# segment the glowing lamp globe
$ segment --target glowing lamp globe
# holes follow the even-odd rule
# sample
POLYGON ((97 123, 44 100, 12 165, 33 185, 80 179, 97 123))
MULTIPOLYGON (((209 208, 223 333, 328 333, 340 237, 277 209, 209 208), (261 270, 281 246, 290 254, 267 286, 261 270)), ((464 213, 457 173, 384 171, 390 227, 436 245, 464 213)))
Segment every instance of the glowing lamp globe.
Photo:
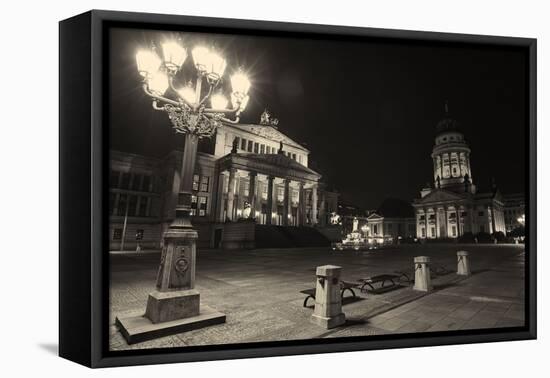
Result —
POLYGON ((209 55, 209 60, 207 68, 207 72, 210 79, 214 80, 218 80, 222 77, 226 67, 226 61, 218 54, 212 51, 209 55))
POLYGON ((184 47, 175 41, 167 41, 162 44, 162 50, 164 59, 164 63, 167 69, 173 72, 177 72, 183 64, 187 57, 187 53, 184 47))
POLYGON ((233 92, 237 95, 242 97, 246 96, 249 90, 251 85, 249 80, 248 78, 243 72, 239 71, 231 76, 231 84, 233 92))
POLYGON ((179 89, 177 91, 178 95, 190 104, 193 104, 195 100, 196 94, 195 90, 190 86, 186 86, 179 89))
POLYGON ((192 50, 192 54, 193 60, 198 71, 203 72, 207 72, 210 61, 210 52, 208 48, 201 46, 197 46, 192 50))
POLYGON ((213 109, 218 109, 222 110, 227 108, 228 102, 228 100, 223 95, 219 94, 216 94, 211 97, 211 104, 213 109))
POLYGON ((150 76, 147 82, 148 87, 150 91, 154 94, 159 95, 163 95, 169 87, 169 82, 168 77, 165 73, 161 71, 157 71, 157 72, 150 76))
POLYGON ((146 77, 150 76, 157 72, 160 67, 162 62, 158 55, 153 52, 149 50, 141 50, 137 52, 136 57, 137 69, 141 76, 146 77))

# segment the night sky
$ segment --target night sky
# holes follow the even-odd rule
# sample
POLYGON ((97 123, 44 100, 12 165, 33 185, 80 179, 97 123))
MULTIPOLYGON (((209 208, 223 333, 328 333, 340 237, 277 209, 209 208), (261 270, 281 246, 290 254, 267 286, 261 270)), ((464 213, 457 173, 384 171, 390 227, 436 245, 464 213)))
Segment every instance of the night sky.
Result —
MULTIPOLYGON (((205 44, 221 50, 228 63, 226 77, 241 65, 251 78, 250 103, 241 118, 242 123, 257 123, 265 107, 279 120, 278 129, 310 150, 310 166, 323 174, 323 179, 338 190, 344 200, 368 209, 375 209, 386 197, 396 197, 409 201, 419 196, 419 190, 428 182, 432 183, 433 165, 430 155, 434 142, 436 124, 444 117, 444 103, 448 100, 450 116, 459 122, 472 151, 471 158, 473 182, 482 190, 488 190, 493 176, 502 193, 525 192, 526 89, 527 56, 524 51, 500 47, 408 43, 384 40, 349 41, 190 33, 179 33, 186 46, 205 44)), ((174 135, 166 114, 152 110, 150 99, 141 91, 141 79, 136 70, 135 52, 174 33, 121 29, 112 29, 110 60, 110 111, 111 149, 159 157, 183 145, 183 137, 174 135)), ((185 63, 184 73, 191 70, 191 57, 185 63)))

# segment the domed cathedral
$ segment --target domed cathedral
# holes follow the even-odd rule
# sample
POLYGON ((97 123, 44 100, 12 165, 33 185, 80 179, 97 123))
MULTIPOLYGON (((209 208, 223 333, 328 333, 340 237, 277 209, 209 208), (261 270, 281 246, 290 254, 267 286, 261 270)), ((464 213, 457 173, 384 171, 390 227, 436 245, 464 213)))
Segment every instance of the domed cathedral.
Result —
POLYGON ((478 193, 474 184, 470 156, 471 151, 461 131, 459 122, 450 117, 447 102, 444 117, 436 126, 435 144, 431 156, 433 160, 433 186, 428 183, 420 192, 420 198, 414 200, 413 205, 415 209, 417 237, 423 239, 457 238, 468 233, 475 235, 479 233, 487 233, 492 234, 499 231, 506 232, 504 213, 504 201, 493 180, 492 191, 485 193, 478 193))

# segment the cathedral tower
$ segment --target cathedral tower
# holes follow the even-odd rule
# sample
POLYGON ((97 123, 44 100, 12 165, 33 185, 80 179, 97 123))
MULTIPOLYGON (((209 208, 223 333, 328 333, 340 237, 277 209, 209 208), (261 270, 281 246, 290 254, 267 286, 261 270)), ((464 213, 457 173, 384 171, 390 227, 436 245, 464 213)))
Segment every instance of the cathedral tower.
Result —
POLYGON ((437 124, 435 142, 431 156, 433 160, 434 172, 434 187, 437 189, 443 189, 459 193, 475 193, 475 186, 473 183, 470 162, 470 149, 462 133, 459 129, 459 123, 449 116, 448 105, 446 102, 445 107, 445 117, 437 124))

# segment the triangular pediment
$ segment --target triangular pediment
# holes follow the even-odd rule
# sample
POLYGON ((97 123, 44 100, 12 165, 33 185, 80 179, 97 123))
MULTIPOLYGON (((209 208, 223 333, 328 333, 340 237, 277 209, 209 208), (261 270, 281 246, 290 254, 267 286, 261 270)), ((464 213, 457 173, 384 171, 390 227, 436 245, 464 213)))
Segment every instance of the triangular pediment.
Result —
POLYGON ((414 202, 421 204, 437 202, 455 201, 464 199, 464 196, 455 193, 440 189, 435 189, 430 193, 422 198, 421 198, 414 202))
POLYGON ((246 124, 233 124, 229 126, 245 131, 276 142, 283 142, 283 150, 285 145, 292 146, 303 150, 309 152, 306 148, 301 145, 287 136, 276 128, 272 126, 268 125, 246 124))
POLYGON ((380 215, 376 213, 373 213, 366 218, 369 220, 374 220, 383 219, 383 216, 380 215))

